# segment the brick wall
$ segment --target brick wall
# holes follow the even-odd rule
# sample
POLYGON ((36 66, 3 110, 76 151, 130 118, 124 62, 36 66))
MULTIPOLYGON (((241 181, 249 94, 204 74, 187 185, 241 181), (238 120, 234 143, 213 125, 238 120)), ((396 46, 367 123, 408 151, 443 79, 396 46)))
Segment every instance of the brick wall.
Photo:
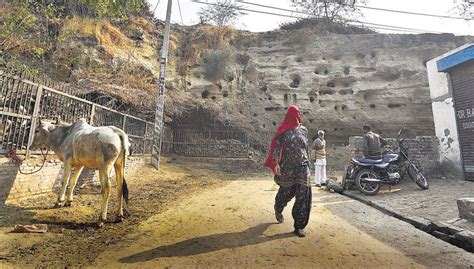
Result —
MULTIPOLYGON (((53 192, 57 192, 61 185, 63 168, 62 163, 58 160, 48 160, 39 172, 29 175, 24 175, 20 173, 12 160, 4 157, 0 157, 0 206, 7 203, 12 203, 26 198, 30 198, 34 196, 53 192)), ((97 173, 92 170, 85 169, 78 181, 76 187, 86 184, 99 184, 97 173)), ((149 162, 149 157, 134 157, 127 158, 126 165, 126 175, 135 169, 140 167, 149 162)), ((25 161, 21 168, 23 172, 29 172, 37 170, 42 162, 38 159, 33 157, 31 160, 25 161)), ((111 183, 115 186, 115 176, 112 171, 111 183)))
MULTIPOLYGON (((404 145, 409 148, 408 152, 410 160, 420 165, 422 169, 426 175, 438 175, 443 174, 442 167, 439 162, 439 142, 437 138, 433 136, 418 136, 413 139, 405 139, 404 145)), ((349 145, 351 153, 351 157, 354 158, 359 159, 363 157, 362 148, 363 138, 360 136, 354 136, 349 138, 349 145)), ((386 140, 388 140, 389 144, 388 148, 396 148, 398 145, 395 138, 390 138, 386 140)))

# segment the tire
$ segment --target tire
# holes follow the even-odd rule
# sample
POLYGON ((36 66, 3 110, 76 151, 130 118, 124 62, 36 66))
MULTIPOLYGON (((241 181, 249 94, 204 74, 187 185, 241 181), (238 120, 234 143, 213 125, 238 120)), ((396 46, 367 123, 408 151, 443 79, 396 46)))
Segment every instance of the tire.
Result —
POLYGON ((422 189, 424 190, 429 189, 429 185, 425 177, 421 171, 413 164, 411 164, 408 168, 408 174, 413 181, 422 189))
POLYGON ((366 195, 372 196, 377 194, 379 192, 380 188, 380 184, 374 183, 368 183, 360 182, 365 178, 371 177, 374 178, 378 178, 377 174, 371 170, 369 169, 363 168, 357 172, 355 183, 360 192, 361 192, 366 195))

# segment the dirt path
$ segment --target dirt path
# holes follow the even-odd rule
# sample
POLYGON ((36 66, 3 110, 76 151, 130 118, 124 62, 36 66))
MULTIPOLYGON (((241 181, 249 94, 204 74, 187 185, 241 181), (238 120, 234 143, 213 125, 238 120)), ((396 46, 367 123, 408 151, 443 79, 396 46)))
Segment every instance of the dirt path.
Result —
POLYGON ((415 229, 409 225, 384 215, 375 210, 357 202, 338 195, 315 189, 312 218, 307 230, 309 234, 306 238, 297 238, 291 233, 292 229, 291 210, 285 210, 286 223, 282 224, 275 224, 272 207, 276 186, 270 181, 259 178, 252 178, 248 180, 237 181, 219 189, 192 196, 173 208, 150 218, 118 244, 111 246, 97 258, 96 265, 100 267, 145 267, 176 268, 199 267, 209 268, 220 267, 300 267, 383 268, 460 267, 468 268, 474 261, 473 255, 443 242, 415 229))
MULTIPOLYGON (((132 215, 121 224, 107 224, 102 230, 94 227, 98 214, 100 197, 98 189, 86 188, 79 190, 72 208, 50 209, 56 197, 49 196, 0 209, 0 268, 19 267, 61 268, 66 267, 154 267, 203 267, 207 268, 224 267, 282 267, 397 268, 442 267, 467 268, 474 263, 474 255, 430 236, 405 223, 384 215, 377 211, 360 203, 342 196, 313 188, 313 211, 306 238, 296 238, 292 232, 291 207, 287 208, 284 213, 286 220, 284 224, 276 224, 273 215, 273 200, 277 189, 267 173, 250 169, 248 165, 240 166, 233 162, 225 164, 192 163, 184 162, 163 163, 161 172, 157 174, 152 168, 146 167, 128 176, 131 196, 129 209, 132 215), (50 229, 45 235, 10 234, 13 225, 18 224, 47 223, 50 229)), ((112 198, 111 212, 114 212, 114 199, 112 198)))

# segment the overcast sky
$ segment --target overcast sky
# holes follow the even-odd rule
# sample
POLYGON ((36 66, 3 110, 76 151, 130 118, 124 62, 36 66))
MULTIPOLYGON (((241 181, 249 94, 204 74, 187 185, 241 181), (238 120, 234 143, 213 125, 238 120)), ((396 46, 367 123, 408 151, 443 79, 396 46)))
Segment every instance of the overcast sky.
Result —
MULTIPOLYGON (((358 20, 373 23, 409 28, 414 28, 430 32, 435 32, 452 33, 458 35, 474 35, 474 21, 470 21, 442 18, 429 17, 363 9, 364 16, 358 20)), ((449 11, 453 8, 455 0, 398 0, 394 1, 384 0, 369 0, 366 6, 388 9, 440 15, 449 15, 456 16, 449 11)), ((294 20, 294 19, 271 15, 248 12, 248 14, 242 17, 237 24, 237 28, 257 32, 267 31, 277 29, 281 23, 294 20)), ((172 23, 191 25, 198 22, 197 12, 206 5, 196 3, 191 0, 173 0, 172 17, 172 23), (179 5, 181 8, 182 20, 179 11, 179 5)), ((289 0, 246 0, 244 1, 289 9, 294 9, 289 0)), ((166 11, 167 0, 148 0, 153 8, 159 2, 155 15, 160 19, 164 20, 166 11)), ((245 8, 282 14, 290 15, 292 13, 244 4, 240 4, 245 8)), ((402 33, 399 31, 377 30, 381 32, 385 32, 402 33)), ((199 0, 203 2, 215 3, 217 0, 199 0)))

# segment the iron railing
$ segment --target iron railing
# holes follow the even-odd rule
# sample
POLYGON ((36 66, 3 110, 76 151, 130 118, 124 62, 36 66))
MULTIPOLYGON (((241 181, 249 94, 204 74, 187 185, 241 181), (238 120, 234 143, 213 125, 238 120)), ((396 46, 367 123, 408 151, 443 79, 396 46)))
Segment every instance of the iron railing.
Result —
POLYGON ((120 112, 72 95, 72 88, 58 87, 60 90, 47 86, 52 84, 36 82, 17 75, 12 75, 0 70, 0 154, 4 154, 11 149, 16 149, 18 154, 24 154, 28 156, 31 152, 29 146, 32 141, 34 132, 39 118, 54 120, 59 118, 62 122, 71 123, 80 118, 85 118, 91 125, 98 126, 112 125, 122 129, 128 134, 132 145, 131 154, 151 154, 153 135, 153 124, 137 117, 120 112))
POLYGON ((236 158, 248 158, 250 146, 246 132, 234 131, 224 131, 217 129, 201 130, 203 129, 191 129, 176 127, 178 128, 165 128, 162 151, 165 154, 176 154, 181 156, 198 157, 236 158))

